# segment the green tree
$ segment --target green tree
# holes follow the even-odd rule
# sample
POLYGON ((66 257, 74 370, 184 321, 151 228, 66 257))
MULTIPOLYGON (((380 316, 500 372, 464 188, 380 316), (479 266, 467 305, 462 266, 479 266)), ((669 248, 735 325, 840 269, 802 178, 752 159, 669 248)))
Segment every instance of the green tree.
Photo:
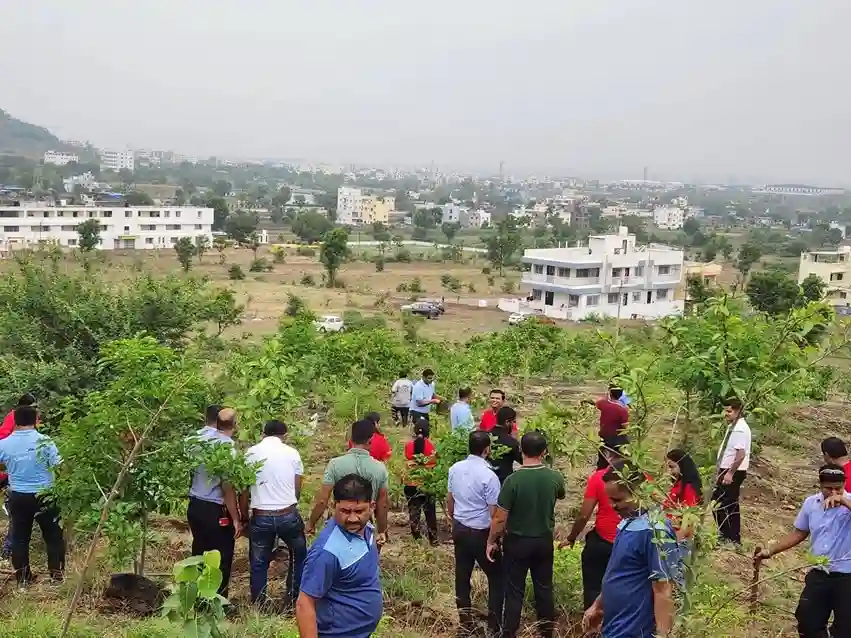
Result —
POLYGON ((96 248, 99 244, 102 229, 99 220, 91 218, 86 220, 78 225, 76 229, 78 234, 78 244, 81 251, 88 252, 96 248))
POLYGON ((179 262, 186 273, 190 270, 192 263, 192 258, 196 253, 196 247, 193 241, 190 237, 182 237, 173 245, 179 262))
POLYGON ((371 232, 373 237, 376 241, 383 242, 389 242, 391 237, 386 226, 381 222, 374 222, 371 227, 371 232))
POLYGON ((153 199, 145 192, 134 190, 130 190, 124 196, 125 202, 131 206, 150 206, 154 205, 153 199))
POLYGON ((736 264, 736 268, 740 273, 743 279, 747 279, 749 273, 754 265, 758 262, 762 255, 760 248, 750 243, 746 243, 741 245, 738 252, 738 256, 736 264))
POLYGON ((205 206, 213 209, 214 216, 213 219, 212 230, 217 231, 221 231, 225 229, 225 223, 229 214, 229 209, 226 200, 221 197, 211 197, 205 202, 205 206))
POLYGON ((302 240, 310 244, 319 241, 328 232, 332 229, 333 225, 326 217, 314 211, 305 211, 297 215, 292 224, 292 232, 302 240))
POLYGON ((800 284, 803 297, 809 302, 817 301, 821 301, 824 297, 827 286, 825 282, 821 278, 816 275, 811 273, 800 284))
POLYGON ((217 197, 225 198, 231 191, 232 187, 231 183, 225 180, 218 180, 213 186, 213 191, 217 197))
POLYGON ((348 230, 342 227, 337 227, 329 231, 324 235, 320 250, 320 261, 324 265, 327 275, 327 287, 334 287, 336 282, 336 276, 340 267, 349 256, 348 239, 348 230))
POLYGON ((416 226, 412 232, 411 236, 413 240, 418 241, 426 241, 428 238, 428 232, 427 228, 420 226, 416 226))
POLYGON ((198 235, 195 239, 195 254, 197 255, 199 263, 203 262, 202 261, 203 254, 209 250, 210 246, 209 238, 205 235, 198 235))
POLYGON ((446 222, 441 225, 441 230, 449 243, 451 243, 457 234, 460 229, 460 224, 446 222))
POLYGON ((122 168, 118 173, 120 181, 121 181, 125 188, 128 188, 134 184, 134 173, 130 169, 122 168))
POLYGON ((688 235, 694 235, 700 228, 700 224, 698 220, 692 217, 685 220, 683 224, 682 230, 688 235))
POLYGON ((245 243, 250 235, 256 231, 258 224, 258 219, 257 215, 243 211, 239 211, 234 214, 229 215, 226 220, 224 225, 224 229, 228 236, 240 244, 245 243))
POLYGON ((287 186, 281 186, 276 194, 272 197, 272 201, 273 205, 277 207, 282 208, 289 202, 291 195, 291 189, 287 186))
POLYGON ((499 270, 500 277, 503 275, 504 268, 509 262, 514 254, 521 247, 521 237, 512 220, 509 218, 499 222, 493 232, 489 234, 485 241, 487 249, 487 258, 493 266, 499 270))
POLYGON ((802 304, 803 298, 800 288, 796 282, 784 273, 776 270, 770 270, 754 273, 749 279, 746 290, 750 304, 757 310, 773 315, 785 315, 793 308, 802 304))

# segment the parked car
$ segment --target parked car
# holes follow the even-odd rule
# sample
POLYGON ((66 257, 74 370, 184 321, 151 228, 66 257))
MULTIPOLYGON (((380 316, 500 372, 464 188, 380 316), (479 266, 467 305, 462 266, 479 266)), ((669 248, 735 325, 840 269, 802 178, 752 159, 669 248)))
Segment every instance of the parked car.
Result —
POLYGON ((412 304, 402 305, 401 310, 417 315, 424 316, 428 319, 434 319, 440 316, 441 312, 439 308, 431 303, 427 302, 416 302, 412 304))
POLYGON ((517 325, 523 322, 532 317, 536 316, 536 313, 529 311, 520 311, 511 314, 508 319, 509 325, 517 325))
POLYGON ((313 322, 319 332, 343 332, 345 328, 343 319, 337 316, 329 315, 320 317, 313 322))
POLYGON ((426 299, 421 301, 423 302, 431 304, 439 310, 441 314, 445 314, 445 306, 442 300, 438 300, 426 299))

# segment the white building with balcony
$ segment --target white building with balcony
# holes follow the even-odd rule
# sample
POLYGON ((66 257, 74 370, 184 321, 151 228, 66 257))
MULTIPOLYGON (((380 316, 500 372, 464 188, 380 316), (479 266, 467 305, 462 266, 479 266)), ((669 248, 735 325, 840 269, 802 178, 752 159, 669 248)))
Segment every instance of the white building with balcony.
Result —
POLYGON ((73 162, 78 163, 79 161, 79 157, 76 153, 50 150, 44 153, 43 160, 44 164, 49 164, 61 166, 66 165, 73 162))
POLYGON ((130 150, 123 151, 113 150, 99 150, 101 171, 108 170, 118 172, 123 169, 131 171, 135 171, 135 156, 134 151, 130 150))
POLYGON ((5 250, 24 248, 42 243, 55 243, 61 246, 75 248, 78 244, 77 225, 89 219, 98 219, 101 225, 100 248, 105 250, 116 249, 159 249, 170 248, 182 237, 195 238, 202 235, 212 242, 213 209, 200 207, 152 206, 126 207, 122 205, 62 206, 30 205, 25 204, 14 207, 0 207, 0 245, 5 250))
POLYGON ((844 245, 832 250, 822 250, 802 253, 800 257, 798 283, 802 283, 809 275, 814 275, 820 278, 826 285, 825 300, 837 310, 851 307, 851 246, 844 245))
POLYGON ((684 222, 684 210, 674 207, 662 207, 656 208, 653 212, 653 223, 657 228, 665 230, 678 230, 683 228, 684 222))
MULTIPOLYGON (((522 285, 528 289, 529 307, 542 311, 548 316, 576 320, 594 314, 613 317, 654 319, 683 313, 683 300, 677 300, 675 292, 682 284, 684 255, 682 250, 656 244, 637 246, 634 234, 629 234, 626 227, 620 227, 617 235, 591 235, 587 246, 566 248, 530 249, 524 252, 523 261, 532 268, 522 276, 522 285)), ((505 310, 517 310, 506 305, 505 310)))

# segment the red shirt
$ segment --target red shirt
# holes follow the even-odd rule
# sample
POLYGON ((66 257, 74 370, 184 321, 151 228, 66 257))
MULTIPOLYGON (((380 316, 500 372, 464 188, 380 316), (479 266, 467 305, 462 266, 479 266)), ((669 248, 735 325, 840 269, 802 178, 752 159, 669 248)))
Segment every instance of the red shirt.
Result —
POLYGON ((844 469, 846 478, 845 483, 845 492, 851 492, 851 461, 850 461, 844 465, 844 469))
MULTIPOLYGON (((497 424, 496 418, 496 414, 492 409, 488 408, 482 414, 479 429, 486 432, 492 431, 497 424)), ((516 422, 512 431, 516 433, 518 429, 516 422)))
MULTIPOLYGON (((422 466, 429 468, 435 467, 436 463, 435 455, 436 449, 429 439, 425 439, 423 455, 429 458, 422 466)), ((408 467, 414 467, 421 464, 415 459, 414 446, 415 441, 411 440, 405 444, 404 453, 407 460, 408 467)), ((405 484, 411 486, 418 487, 418 481, 411 479, 406 476, 405 484)))
POLYGON ((684 507, 693 507, 700 504, 700 496, 691 484, 686 484, 684 490, 681 481, 677 481, 672 487, 664 503, 665 509, 676 509, 684 507))
POLYGON ((608 467, 596 471, 589 477, 584 496, 585 499, 593 499, 597 501, 597 506, 595 524, 595 530, 606 541, 613 544, 621 518, 613 508, 606 493, 603 477, 608 471, 608 467))
POLYGON ((629 414, 628 409, 618 402, 612 401, 604 398, 598 400, 595 404, 600 413, 599 430, 600 437, 605 439, 617 436, 628 422, 629 414))
MULTIPOLYGON (((380 433, 376 432, 372 438, 370 448, 370 456, 376 460, 381 462, 385 462, 392 456, 392 450, 386 438, 380 433)), ((353 447, 351 439, 348 444, 348 450, 353 447)))

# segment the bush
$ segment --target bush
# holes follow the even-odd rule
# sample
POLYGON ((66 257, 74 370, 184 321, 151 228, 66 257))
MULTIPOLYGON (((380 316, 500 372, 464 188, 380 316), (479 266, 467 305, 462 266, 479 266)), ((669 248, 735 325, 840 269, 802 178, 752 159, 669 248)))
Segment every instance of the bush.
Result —
POLYGON ((421 293, 425 291, 422 285, 421 281, 419 277, 414 277, 411 281, 408 286, 408 291, 415 293, 421 293))
POLYGON ((294 317, 304 313, 307 308, 305 301, 300 297, 293 294, 287 294, 287 304, 285 309, 285 313, 287 316, 294 317))
POLYGON ((308 273, 304 273, 300 280, 300 284, 303 286, 311 286, 309 287, 315 286, 315 281, 312 275, 308 273))
POLYGON ((395 256, 395 261, 402 263, 412 263, 412 255, 409 249, 401 248, 396 251, 395 256))
POLYGON ((491 273, 491 268, 486 266, 482 268, 481 272, 485 275, 490 275, 491 273))
POLYGON ((231 280, 241 280, 245 279, 245 275, 241 267, 237 264, 234 264, 229 267, 228 272, 228 278, 231 280))
POLYGON ((385 268, 385 260, 381 257, 377 257, 374 261, 376 272, 383 272, 385 268))
POLYGON ((513 293, 516 287, 514 280, 506 280, 501 287, 502 292, 509 294, 513 293))
POLYGON ((476 289, 474 284, 471 282, 467 284, 467 289, 469 293, 476 293, 476 289))
POLYGON ((249 272, 269 272, 273 270, 273 265, 264 258, 257 258, 251 261, 249 268, 249 272))
POLYGON ((397 293, 398 292, 408 292, 409 290, 408 284, 405 282, 401 282, 403 283, 398 284, 396 288, 397 293))
POLYGON ((495 285, 495 280, 494 276, 488 276, 487 279, 488 286, 490 286, 491 287, 495 285))
POLYGON ((296 254, 300 256, 311 257, 315 257, 316 253, 315 249, 309 247, 303 246, 299 246, 296 251, 296 254))
POLYGON ((386 320, 382 315, 363 316, 360 312, 352 310, 346 310, 343 314, 343 318, 345 325, 346 331, 367 330, 371 330, 379 328, 386 328, 386 320))
POLYGON ((277 264, 282 264, 286 262, 286 254, 284 248, 280 246, 276 246, 272 248, 273 262, 277 264))

